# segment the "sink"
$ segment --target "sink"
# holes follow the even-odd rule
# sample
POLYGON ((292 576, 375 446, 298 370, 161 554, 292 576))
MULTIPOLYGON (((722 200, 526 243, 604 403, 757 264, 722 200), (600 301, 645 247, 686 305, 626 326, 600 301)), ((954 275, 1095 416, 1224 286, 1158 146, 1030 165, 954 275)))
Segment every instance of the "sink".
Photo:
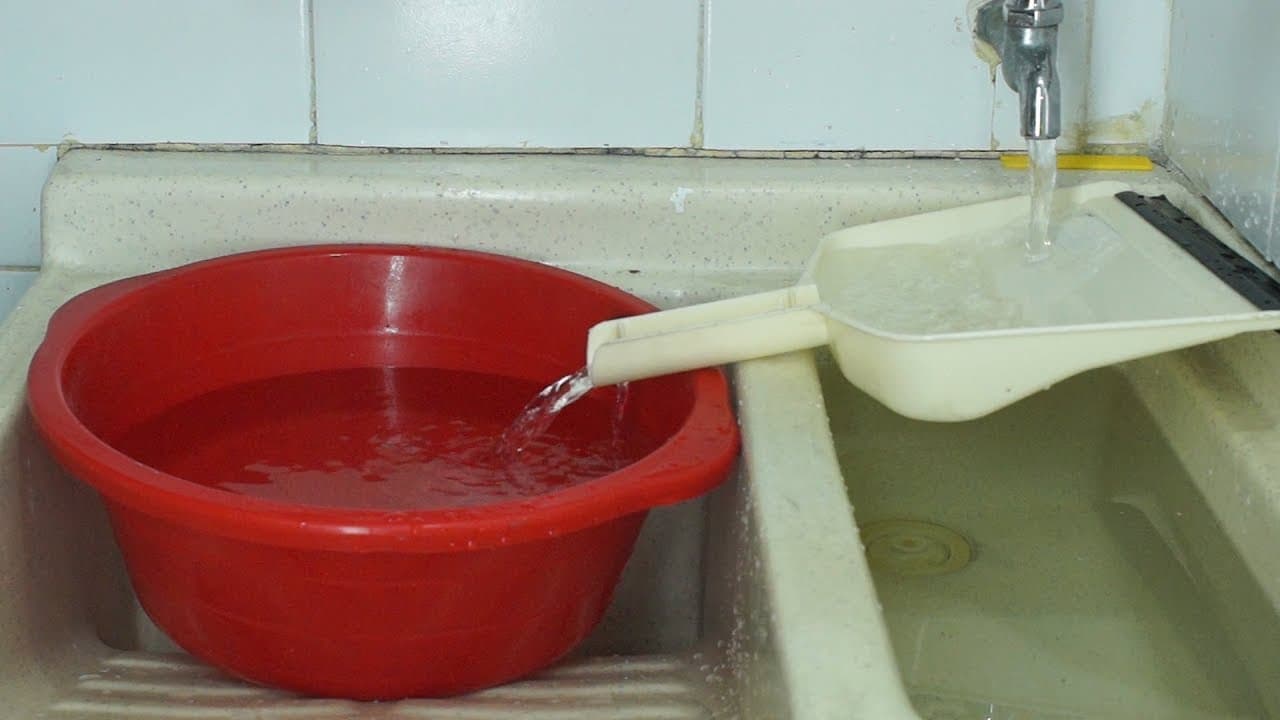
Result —
MULTIPOLYGON (((1086 375, 971 426, 922 426, 892 416, 838 380, 822 354, 798 353, 739 364, 732 370, 744 445, 739 473, 708 498, 652 512, 603 624, 570 658, 533 678, 461 698, 370 704, 293 697, 226 678, 178 650, 139 610, 96 496, 55 467, 35 435, 23 403, 25 368, 52 311, 75 293, 118 278, 232 252, 303 243, 404 242, 503 252, 580 271, 669 307, 784 287, 794 282, 818 237, 842 227, 1022 193, 1025 178, 988 159, 741 159, 580 156, 240 153, 73 149, 62 157, 44 194, 42 271, 0 330, 0 594, 0 695, 15 720, 127 718, 540 718, 841 720, 867 718, 1029 716, 1254 716, 1278 713, 1276 607, 1280 606, 1280 461, 1280 388, 1270 382, 1280 350, 1276 335, 1242 338, 1086 375), (897 576, 868 561, 860 535, 883 519, 925 522, 951 530, 971 549, 966 564, 947 574, 897 576), (1021 659, 1030 654, 1071 668, 1070 681, 1021 659), (1024 674, 1006 683, 995 673, 1012 667, 1024 674)), ((1164 193, 1246 255, 1250 250, 1169 172, 1125 177, 1143 194, 1164 193)), ((1100 173, 1063 173, 1063 185, 1100 180, 1100 173)))
MULTIPOLYGON (((748 479, 740 473, 709 497, 652 511, 603 622, 570 656, 544 672, 514 683, 458 698, 377 703, 305 698, 247 684, 221 674, 181 651, 140 609, 97 496, 56 466, 34 431, 24 400, 26 367, 52 310, 80 291, 117 279, 204 256, 321 239, 324 231, 297 229, 287 209, 313 202, 319 188, 327 223, 340 237, 403 241, 403 212, 386 190, 433 178, 434 207, 415 194, 408 201, 434 231, 436 244, 455 244, 450 223, 484 226, 478 249, 535 248, 529 233, 497 232, 489 202, 505 193, 518 200, 507 158, 372 163, 357 159, 72 150, 61 160, 45 193, 44 237, 46 256, 40 275, 0 330, 0 596, 0 690, 6 718, 56 720, 163 718, 433 718, 611 718, 635 720, 691 720, 743 717, 788 717, 791 702, 778 670, 781 662, 767 627, 773 612, 757 565, 763 538, 750 522, 748 479), (364 191, 390 227, 355 234, 345 221, 364 191), (450 186, 492 190, 458 204, 450 186), (381 188, 352 191, 353 178, 363 175, 381 188), (208 214, 221 203, 226 217, 208 214)), ((635 266, 587 268, 634 278, 631 287, 662 303, 721 295, 753 280, 750 273, 674 283, 642 264, 644 274, 627 272, 635 266)), ((541 186, 549 175, 599 181, 599 165, 531 158, 523 182, 541 186)), ((551 222, 543 212, 544 247, 562 237, 567 224, 551 222)), ((296 217, 315 217, 313 204, 296 217)))
MULTIPOLYGON (((735 476, 713 495, 651 512, 604 621, 566 660, 527 679, 458 698, 375 703, 304 698, 248 684, 226 676, 187 655, 148 619, 133 593, 98 497, 55 465, 37 435, 23 404, 23 373, 10 371, 0 385, 0 454, 5 482, 0 485, 0 589, 7 601, 0 606, 0 694, 6 699, 8 719, 186 718, 360 718, 622 718, 642 720, 706 720, 724 717, 786 717, 784 690, 774 679, 777 657, 767 634, 759 634, 741 621, 769 615, 759 573, 750 572, 759 536, 746 525, 744 478, 735 476), (739 622, 706 621, 711 616, 739 618, 739 622)), ((51 308, 80 286, 98 284, 98 279, 45 271, 23 306, 51 308)), ((4 330, 6 347, 36 339, 24 313, 4 330)))
MULTIPOLYGON (((917 712, 925 718, 1073 717, 1258 718, 1280 709, 1280 619, 1268 594, 1198 486, 1227 480, 1196 470, 1178 456, 1177 438, 1156 420, 1144 394, 1185 395, 1188 391, 1175 373, 1165 372, 1163 382, 1145 384, 1131 376, 1161 372, 1141 363, 1086 373, 978 421, 952 424, 922 423, 901 418, 850 386, 826 357, 817 361, 835 447, 902 679, 917 712)), ((1210 437, 1232 432, 1211 414, 1200 413, 1195 433, 1210 437)), ((1199 458, 1227 473, 1232 463, 1199 458)), ((1280 527, 1271 528, 1271 543, 1280 543, 1280 527)), ((1220 377, 1228 369, 1201 368, 1220 377)))
POLYGON ((1280 528, 1280 491, 1274 479, 1280 460, 1280 395, 1266 367, 1280 354, 1280 336, 1266 332, 1086 373, 980 420, 952 425, 902 419, 847 383, 826 352, 805 352, 742 363, 737 369, 745 465, 777 526, 792 540, 775 555, 775 594, 807 607, 809 622, 787 627, 788 637, 842 670, 843 686, 828 678, 826 697, 840 697, 852 717, 939 720, 1009 718, 1255 718, 1280 716, 1280 528))

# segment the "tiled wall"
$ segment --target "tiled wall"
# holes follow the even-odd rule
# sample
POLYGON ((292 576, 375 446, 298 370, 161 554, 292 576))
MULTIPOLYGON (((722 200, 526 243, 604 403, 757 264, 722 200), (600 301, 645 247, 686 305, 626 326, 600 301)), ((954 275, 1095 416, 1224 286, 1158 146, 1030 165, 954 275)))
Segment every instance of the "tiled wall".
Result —
POLYGON ((1172 53, 1168 87, 1169 99, 1167 150, 1173 162, 1181 168, 1251 242, 1274 261, 1280 253, 1280 95, 1280 49, 1275 40, 1280 24, 1280 3, 1275 0, 1237 0, 1228 7, 1218 0, 1173 0, 1172 53))
MULTIPOLYGON (((804 0, 650 0, 644 3, 592 0, 365 0, 313 0, 318 141, 349 145, 462 146, 690 146, 726 149, 979 149, 1022 147, 1011 90, 992 81, 989 68, 973 51, 969 23, 970 0, 804 0)), ((1162 118, 1168 19, 1167 0, 1067 0, 1067 19, 1061 34, 1067 144, 1101 141, 1148 144, 1158 138, 1162 118)))
MULTIPOLYGON (((0 1, 0 266, 33 266, 39 262, 38 193, 56 154, 49 146, 71 139, 83 142, 320 143, 350 145, 552 147, 647 146, 746 149, 980 149, 1021 147, 1011 93, 973 52, 968 26, 969 0, 644 0, 94 0, 0 1)), ((1067 146, 1085 141, 1151 143, 1160 137, 1168 23, 1167 0, 1065 0, 1068 12, 1061 39, 1067 146)))

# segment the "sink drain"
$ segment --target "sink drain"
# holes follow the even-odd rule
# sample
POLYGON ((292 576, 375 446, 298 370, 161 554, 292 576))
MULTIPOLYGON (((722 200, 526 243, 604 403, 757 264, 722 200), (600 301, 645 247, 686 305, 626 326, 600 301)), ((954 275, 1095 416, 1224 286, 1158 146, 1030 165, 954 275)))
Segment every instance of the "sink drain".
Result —
POLYGON ((873 568, 910 576, 935 575, 954 572, 966 566, 971 558, 971 549, 967 540, 957 532, 942 526, 924 522, 905 520, 887 520, 872 523, 863 528, 861 534, 869 562, 873 568))

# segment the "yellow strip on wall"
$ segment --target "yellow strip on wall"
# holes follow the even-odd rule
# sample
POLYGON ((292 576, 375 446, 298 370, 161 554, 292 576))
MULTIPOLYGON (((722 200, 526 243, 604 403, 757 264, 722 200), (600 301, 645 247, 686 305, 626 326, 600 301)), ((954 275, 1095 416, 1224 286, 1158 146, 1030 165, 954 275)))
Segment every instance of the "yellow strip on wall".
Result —
MULTIPOLYGON (((1150 171, 1155 166, 1149 158, 1136 155, 1098 155, 1062 154, 1057 157, 1057 165, 1059 169, 1078 170, 1122 171, 1150 171)), ((1004 168, 1020 170, 1028 167, 1029 162, 1027 154, 1004 154, 999 158, 1004 168)))

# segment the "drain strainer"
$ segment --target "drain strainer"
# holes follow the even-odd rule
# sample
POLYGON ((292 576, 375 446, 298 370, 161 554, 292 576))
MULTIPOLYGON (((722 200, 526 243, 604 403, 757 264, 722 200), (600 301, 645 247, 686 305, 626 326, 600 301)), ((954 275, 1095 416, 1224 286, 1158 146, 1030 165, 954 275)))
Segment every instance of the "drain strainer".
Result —
POLYGON ((910 520, 886 520, 872 523, 863 528, 861 534, 868 559, 873 568, 911 576, 944 574, 957 571, 967 565, 971 557, 971 549, 967 540, 956 532, 940 525, 910 520))

